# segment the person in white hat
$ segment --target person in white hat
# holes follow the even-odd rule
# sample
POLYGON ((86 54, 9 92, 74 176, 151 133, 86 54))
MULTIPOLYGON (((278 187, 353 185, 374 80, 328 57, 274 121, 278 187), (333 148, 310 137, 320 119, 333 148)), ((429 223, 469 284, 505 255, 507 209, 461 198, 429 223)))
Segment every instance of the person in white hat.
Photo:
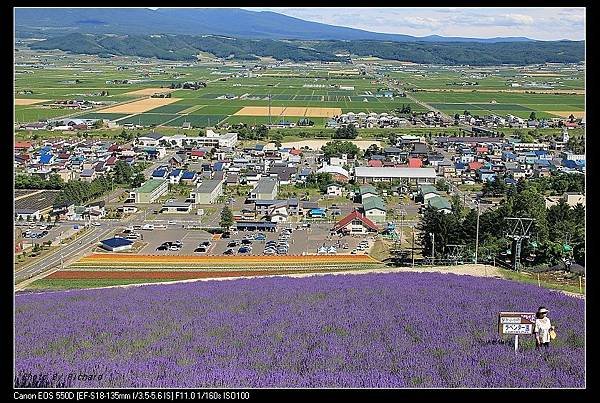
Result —
POLYGON ((542 306, 538 310, 536 314, 536 320, 535 322, 534 333, 536 341, 536 347, 539 348, 542 346, 548 348, 551 340, 551 336, 554 332, 554 326, 552 326, 550 320, 547 315, 548 315, 548 309, 542 306))

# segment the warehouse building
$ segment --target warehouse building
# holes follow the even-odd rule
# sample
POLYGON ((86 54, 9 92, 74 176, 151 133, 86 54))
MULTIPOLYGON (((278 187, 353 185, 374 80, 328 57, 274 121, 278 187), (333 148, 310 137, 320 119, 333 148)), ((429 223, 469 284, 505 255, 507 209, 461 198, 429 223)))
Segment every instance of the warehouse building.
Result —
POLYGON ((136 189, 131 193, 130 197, 135 200, 135 203, 152 203, 160 197, 168 192, 168 181, 164 179, 150 179, 143 184, 143 185, 136 189))
POLYGON ((436 173, 435 168, 416 168, 394 167, 355 167, 355 179, 357 183, 364 183, 384 181, 390 181, 398 180, 415 183, 435 183, 436 173))
POLYGON ((118 237, 111 238, 100 241, 102 247, 107 250, 113 252, 119 252, 128 250, 132 249, 133 241, 124 238, 118 237))
POLYGON ((217 199, 223 195, 223 180, 204 180, 195 190, 190 193, 190 197, 194 204, 212 204, 216 203, 217 199))

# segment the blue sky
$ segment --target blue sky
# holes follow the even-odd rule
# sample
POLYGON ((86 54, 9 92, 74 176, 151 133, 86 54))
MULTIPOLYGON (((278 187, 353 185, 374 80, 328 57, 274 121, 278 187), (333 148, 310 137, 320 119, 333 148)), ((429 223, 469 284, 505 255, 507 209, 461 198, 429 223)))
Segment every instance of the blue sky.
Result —
POLYGON ((540 40, 581 40, 585 39, 585 7, 571 8, 539 7, 503 8, 482 7, 476 8, 459 7, 439 8, 399 8, 395 7, 365 8, 347 7, 343 8, 287 7, 244 7, 245 9, 255 11, 272 11, 306 20, 335 25, 361 29, 375 32, 405 34, 417 36, 437 35, 486 38, 502 36, 522 36, 540 40))

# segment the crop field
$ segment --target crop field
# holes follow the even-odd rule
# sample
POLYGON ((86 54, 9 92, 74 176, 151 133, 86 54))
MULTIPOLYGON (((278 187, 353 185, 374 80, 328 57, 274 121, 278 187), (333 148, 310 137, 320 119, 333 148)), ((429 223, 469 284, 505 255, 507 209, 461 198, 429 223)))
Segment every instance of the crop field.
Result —
POLYGON ((15 106, 15 120, 18 122, 36 122, 43 119, 54 118, 72 115, 75 113, 73 110, 61 109, 44 108, 32 106, 15 106))
MULTIPOLYGON (((270 105, 272 117, 296 121, 305 115, 315 122, 315 128, 324 128, 327 118, 340 113, 355 112, 393 113, 397 109, 410 105, 413 112, 426 112, 428 107, 413 102, 409 98, 397 96, 392 98, 383 96, 389 82, 371 74, 361 75, 358 69, 307 63, 300 66, 270 66, 256 73, 249 73, 241 62, 227 61, 225 65, 208 60, 194 65, 183 65, 177 62, 150 60, 142 61, 124 57, 101 59, 94 56, 68 55, 57 51, 34 53, 24 48, 16 57, 20 67, 16 67, 15 96, 19 103, 15 109, 21 112, 19 121, 27 121, 62 116, 62 111, 43 112, 34 105, 26 105, 31 100, 83 99, 109 103, 97 111, 67 111, 65 115, 73 113, 73 118, 91 113, 141 114, 135 117, 144 124, 179 128, 183 122, 191 122, 196 128, 219 123, 268 123, 268 106, 270 105), (172 82, 206 81, 207 87, 196 90, 168 88, 172 82), (39 57, 53 58, 56 62, 52 66, 39 66, 39 57), (170 92, 172 98, 145 98, 156 92, 170 92), (127 102, 113 107, 110 103, 127 102), (27 106, 34 109, 26 110, 17 108, 27 106), (108 95, 99 96, 100 92, 107 91, 108 95), (167 115, 181 115, 166 119, 167 115), (37 65, 34 69, 27 64, 37 65)), ((526 118, 534 111, 541 118, 582 116, 585 110, 584 71, 581 65, 542 66, 542 67, 479 67, 420 66, 422 65, 366 60, 373 70, 396 81, 397 87, 406 91, 418 90, 410 93, 419 100, 448 114, 462 113, 465 109, 474 114, 511 114, 526 118)))
POLYGON ((464 387, 491 388, 585 388, 584 300, 538 287, 499 279, 435 273, 395 273, 387 274, 336 275, 210 281, 62 292, 17 294, 15 298, 15 387, 221 387, 234 388, 257 387, 459 388, 464 387), (542 303, 547 306, 558 334, 548 353, 535 350, 533 337, 521 337, 519 351, 515 355, 511 337, 500 338, 497 329, 497 314, 501 311, 533 311, 542 303), (85 379, 67 376, 72 373, 90 375, 85 379))
POLYGON ((432 106, 449 114, 462 113, 465 109, 474 114, 499 114, 503 115, 510 114, 524 118, 528 118, 531 112, 535 112, 537 117, 560 117, 559 113, 564 114, 564 111, 584 113, 585 105, 585 95, 556 94, 532 94, 497 92, 449 92, 417 92, 413 95, 420 100, 428 103, 432 106))

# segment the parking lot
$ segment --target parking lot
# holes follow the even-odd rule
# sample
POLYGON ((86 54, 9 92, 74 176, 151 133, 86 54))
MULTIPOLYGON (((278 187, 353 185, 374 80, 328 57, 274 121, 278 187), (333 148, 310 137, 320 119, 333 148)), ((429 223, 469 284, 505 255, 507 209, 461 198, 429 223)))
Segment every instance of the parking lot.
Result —
MULTIPOLYGON (((284 226, 277 232, 242 231, 231 233, 229 238, 222 238, 218 235, 214 235, 202 230, 192 230, 179 227, 169 226, 165 229, 143 230, 137 230, 142 236, 141 242, 146 244, 138 253, 145 254, 192 255, 264 255, 266 245, 275 243, 274 248, 275 252, 266 254, 295 255, 311 254, 322 253, 333 253, 332 246, 337 254, 349 254, 358 246, 360 242, 368 238, 361 236, 346 236, 330 235, 331 224, 312 224, 311 228, 305 228, 295 225, 284 226), (180 240, 180 247, 169 250, 170 245, 163 248, 166 250, 156 250, 166 242, 176 243, 180 240), (206 241, 211 242, 203 251, 196 251, 206 241), (283 236, 286 227, 292 229, 288 236, 283 236)), ((366 253, 359 250, 357 253, 366 253)))

